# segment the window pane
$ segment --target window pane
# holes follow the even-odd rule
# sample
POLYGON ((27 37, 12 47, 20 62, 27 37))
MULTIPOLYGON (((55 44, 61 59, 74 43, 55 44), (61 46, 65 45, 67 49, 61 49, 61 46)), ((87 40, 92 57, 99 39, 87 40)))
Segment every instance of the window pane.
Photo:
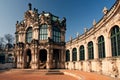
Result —
POLYGON ((73 48, 72 55, 72 61, 77 61, 77 49, 75 48, 73 48))
POLYGON ((26 33, 26 40, 29 44, 32 40, 32 29, 33 28, 29 27, 26 33))
POLYGON ((111 42, 112 52, 112 56, 119 56, 120 54, 120 31, 118 26, 116 26, 112 28, 111 31, 111 42))
POLYGON ((84 50, 84 46, 82 46, 84 45, 80 46, 80 55, 79 53, 80 57, 80 60, 84 60, 85 59, 84 50))
POLYGON ((98 39, 98 48, 99 58, 105 58, 105 48, 104 41, 104 37, 102 36, 101 35, 98 39))
POLYGON ((60 42, 61 38, 60 31, 58 27, 57 26, 53 26, 53 36, 52 34, 53 38, 53 41, 56 42, 60 42))
POLYGON ((47 38, 48 33, 47 32, 47 25, 45 24, 41 26, 40 26, 39 30, 40 28, 39 32, 40 30, 39 35, 39 39, 42 40, 46 40, 47 38))
POLYGON ((93 46, 93 42, 92 41, 88 43, 88 53, 89 59, 94 59, 94 55, 93 46))

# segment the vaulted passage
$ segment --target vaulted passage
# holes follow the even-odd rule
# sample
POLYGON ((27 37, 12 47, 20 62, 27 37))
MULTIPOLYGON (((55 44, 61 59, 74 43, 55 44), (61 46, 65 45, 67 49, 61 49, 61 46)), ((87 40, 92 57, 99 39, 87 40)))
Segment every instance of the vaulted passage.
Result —
POLYGON ((30 66, 31 60, 31 50, 29 48, 26 52, 26 57, 25 55, 26 63, 26 68, 31 68, 31 64, 30 66))
POLYGON ((58 49, 53 49, 53 63, 54 67, 52 68, 59 68, 60 56, 59 52, 61 51, 58 49))
POLYGON ((39 68, 44 69, 46 68, 47 54, 47 51, 45 49, 41 49, 43 50, 40 50, 39 55, 39 64, 40 64, 39 68))

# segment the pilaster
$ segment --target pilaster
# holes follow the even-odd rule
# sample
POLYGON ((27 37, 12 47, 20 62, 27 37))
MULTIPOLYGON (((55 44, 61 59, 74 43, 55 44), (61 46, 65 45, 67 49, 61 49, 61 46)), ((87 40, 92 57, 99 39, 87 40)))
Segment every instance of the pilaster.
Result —
POLYGON ((84 45, 85 49, 85 60, 88 60, 88 47, 86 41, 84 45))
POLYGON ((94 59, 97 60, 98 58, 98 43, 96 39, 93 44, 94 46, 93 45, 94 49, 94 59))
POLYGON ((105 50, 106 56, 107 58, 112 57, 111 45, 111 41, 110 37, 106 36, 105 37, 105 50))
POLYGON ((80 54, 79 49, 79 45, 77 45, 77 60, 78 62, 80 58, 79 57, 80 55, 79 52, 80 54))

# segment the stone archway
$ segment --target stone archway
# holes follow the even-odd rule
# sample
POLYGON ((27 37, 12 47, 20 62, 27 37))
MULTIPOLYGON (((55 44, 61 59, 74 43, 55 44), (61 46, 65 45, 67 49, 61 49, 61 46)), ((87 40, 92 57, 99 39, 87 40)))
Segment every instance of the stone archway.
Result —
POLYGON ((47 50, 43 49, 42 48, 39 52, 39 68, 42 69, 46 69, 47 56, 47 50))
POLYGON ((32 58, 31 51, 32 50, 28 49, 26 51, 25 62, 26 64, 26 68, 31 68, 31 65, 30 65, 32 58))
POLYGON ((60 68, 60 50, 58 49, 53 49, 53 68, 57 69, 60 68))

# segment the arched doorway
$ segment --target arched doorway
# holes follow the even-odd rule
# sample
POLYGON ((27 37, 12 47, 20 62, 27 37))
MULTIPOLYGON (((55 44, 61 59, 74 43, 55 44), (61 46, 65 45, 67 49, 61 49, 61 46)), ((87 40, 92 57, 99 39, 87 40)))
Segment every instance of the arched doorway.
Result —
POLYGON ((57 69, 60 68, 60 61, 61 59, 60 54, 60 50, 58 49, 53 49, 53 68, 57 69))
POLYGON ((32 57, 31 56, 31 50, 29 48, 26 52, 26 68, 31 68, 31 65, 30 65, 32 57))
POLYGON ((45 69, 46 67, 47 55, 47 51, 44 49, 43 49, 39 51, 39 65, 40 63, 39 68, 41 69, 45 69))

